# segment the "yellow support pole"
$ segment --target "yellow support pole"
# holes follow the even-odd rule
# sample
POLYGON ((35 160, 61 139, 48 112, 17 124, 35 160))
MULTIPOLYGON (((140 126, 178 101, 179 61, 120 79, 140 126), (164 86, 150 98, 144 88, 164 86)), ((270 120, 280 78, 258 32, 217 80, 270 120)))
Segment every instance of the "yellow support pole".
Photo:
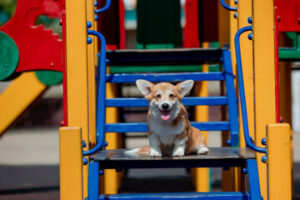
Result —
MULTIPOLYGON (((221 4, 219 2, 218 4, 218 25, 219 31, 218 35, 219 43, 220 47, 222 47, 226 44, 229 44, 229 36, 230 38, 229 31, 229 12, 223 8, 221 4)), ((232 1, 233 3, 233 0, 232 1)))
POLYGON ((34 72, 24 72, 21 76, 14 80, 0 95, 0 131, 0 135, 23 113, 30 104, 34 102, 37 98, 41 96, 42 93, 46 91, 47 87, 38 80, 34 72))
MULTIPOLYGON (((210 188, 210 183, 209 178, 210 180, 209 173, 209 168, 195 168, 195 181, 196 191, 199 192, 209 192, 210 188)), ((196 106, 195 109, 195 120, 201 122, 205 122, 209 121, 209 107, 207 106, 196 106)), ((195 91, 196 92, 195 96, 206 97, 209 95, 208 86, 208 81, 204 81, 196 83, 194 92, 195 91)), ((202 64, 202 71, 204 72, 208 72, 209 70, 209 66, 208 64, 204 64, 203 66, 202 64)), ((201 132, 205 138, 206 142, 208 142, 208 132, 206 131, 201 131, 201 132)), ((203 48, 209 48, 209 43, 207 42, 203 42, 203 48)))
POLYGON ((81 180, 83 179, 83 171, 82 164, 83 166, 82 152, 82 148, 81 129, 78 127, 63 127, 59 129, 59 137, 60 159, 60 200, 83 200, 83 184, 81 180))
POLYGON ((268 159, 267 163, 268 171, 268 199, 271 200, 284 200, 282 199, 291 200, 292 198, 292 188, 291 179, 292 181, 291 170, 292 166, 290 161, 291 157, 290 144, 291 146, 290 128, 289 124, 269 124, 267 127, 267 153, 268 159))
MULTIPOLYGON (((275 50, 274 43, 275 45, 274 28, 274 11, 273 0, 253 0, 253 35, 254 57, 254 82, 255 92, 254 96, 255 100, 255 141, 256 145, 261 146, 261 139, 266 137, 266 125, 276 123, 275 90, 275 50)), ((267 171, 266 164, 262 163, 261 160, 262 154, 257 154, 259 176, 260 180, 260 185, 263 198, 267 200, 267 171)))
MULTIPOLYGON (((92 43, 88 45, 87 51, 88 53, 88 98, 89 96, 88 103, 89 109, 88 115, 89 113, 89 136, 91 147, 95 146, 96 142, 96 89, 96 80, 95 82, 96 72, 95 68, 96 66, 95 56, 97 53, 96 45, 97 43, 97 37, 90 35, 88 36, 92 38, 92 43)), ((94 0, 87 0, 87 20, 91 22, 92 26, 91 30, 96 30, 95 27, 96 26, 94 12, 94 0)))
MULTIPOLYGON (((236 74, 236 60, 235 56, 234 39, 235 34, 237 31, 237 20, 234 16, 234 12, 230 12, 226 10, 219 3, 219 37, 220 47, 224 46, 224 44, 228 44, 230 45, 231 55, 232 59, 233 73, 236 74)), ((235 191, 238 186, 238 176, 239 170, 236 168, 231 168, 228 170, 222 170, 222 190, 225 191, 235 191)), ((222 143, 224 144, 228 138, 227 137, 224 132, 224 134, 222 134, 222 143)), ((229 2, 230 6, 235 7, 238 5, 235 5, 234 0, 230 0, 229 2)), ((224 114, 222 117, 226 116, 224 114)), ((222 83, 221 86, 222 88, 222 83)))
MULTIPOLYGON (((236 58, 235 49, 234 38, 238 28, 237 20, 238 19, 234 18, 234 14, 231 12, 229 16, 229 28, 230 26, 229 33, 229 42, 231 54, 232 62, 233 74, 236 74, 237 69, 236 68, 236 58)), ((234 0, 230 0, 230 6, 234 7, 238 6, 234 3, 234 0)), ((235 84, 236 86, 236 81, 238 80, 235 80, 235 84)))
MULTIPOLYGON (((117 194, 120 184, 120 173, 117 173, 116 170, 112 169, 107 169, 109 170, 105 170, 104 177, 104 193, 107 194, 117 194)), ((117 133, 107 133, 106 136, 106 140, 108 143, 108 145, 106 149, 116 149, 120 148, 119 143, 121 139, 121 135, 117 133)), ((118 112, 117 108, 107 108, 106 111, 107 115, 106 118, 106 122, 109 123, 114 123, 118 122, 118 112)), ((117 89, 117 85, 108 83, 106 86, 106 97, 108 98, 112 98, 116 97, 117 89)))
MULTIPOLYGON (((241 49, 241 53, 243 70, 244 84, 246 100, 247 111, 248 117, 248 124, 250 136, 254 138, 254 103, 253 99, 254 89, 253 84, 254 86, 253 67, 253 52, 252 41, 248 39, 247 34, 243 34, 240 39, 241 49)), ((238 29, 250 25, 247 18, 252 17, 252 0, 244 0, 238 2, 238 29)), ((235 187, 235 191, 240 191, 245 190, 245 176, 240 173, 240 169, 236 168, 237 171, 236 176, 235 187)), ((242 122, 242 116, 239 120, 240 122, 240 147, 246 147, 244 136, 244 132, 242 122)), ((239 109, 240 114, 242 109, 239 109)), ((236 58, 234 58, 234 59, 236 63, 236 58)))
MULTIPOLYGON (((86 0, 66 0, 66 63, 67 85, 68 126, 73 127, 80 127, 82 132, 82 139, 86 141, 87 146, 84 150, 89 149, 89 106, 88 99, 89 101, 88 88, 88 79, 87 36, 87 7, 86 0)), ((87 197, 88 168, 86 164, 83 168, 83 179, 78 179, 74 182, 83 182, 83 192, 84 198, 87 197)), ((62 193, 67 191, 61 191, 61 196, 66 196, 62 193)), ((68 169, 72 171, 76 169, 72 168, 68 169)), ((75 192, 73 191, 68 191, 67 193, 75 192)), ((95 127, 91 127, 92 130, 95 127)))
MULTIPOLYGON (((243 70, 244 84, 246 100, 248 119, 248 123, 250 136, 254 138, 254 103, 253 99, 254 89, 253 84, 254 86, 253 67, 253 54, 252 41, 248 39, 248 34, 243 34, 240 39, 241 49, 241 54, 243 70)), ((252 0, 244 0, 238 2, 238 25, 239 29, 246 26, 250 25, 247 18, 252 16, 252 0)), ((242 123, 242 118, 240 118, 240 146, 245 148, 245 142, 242 123)))

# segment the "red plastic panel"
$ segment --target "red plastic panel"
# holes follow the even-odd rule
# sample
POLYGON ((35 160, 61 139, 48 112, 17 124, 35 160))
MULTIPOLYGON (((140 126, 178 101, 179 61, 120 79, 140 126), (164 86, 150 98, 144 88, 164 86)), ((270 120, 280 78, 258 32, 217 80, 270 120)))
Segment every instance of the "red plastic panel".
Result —
POLYGON ((64 0, 18 0, 15 15, 4 26, 0 27, 0 31, 4 32, 10 36, 17 44, 20 56, 19 64, 16 70, 18 72, 33 70, 49 70, 60 71, 62 72, 65 64, 63 50, 63 42, 57 34, 53 34, 52 30, 46 29, 42 25, 36 26, 34 24, 37 18, 41 15, 45 15, 49 17, 63 19, 62 14, 65 9, 65 4, 64 0))
POLYGON ((183 31, 184 35, 184 39, 183 44, 185 48, 199 47, 200 46, 199 35, 199 29, 198 4, 198 0, 186 0, 185 9, 185 13, 186 23, 183 31))
POLYGON ((278 24, 278 28, 279 32, 300 32, 300 0, 274 0, 276 12, 277 15, 275 20, 277 20, 278 24))
POLYGON ((120 46, 119 44, 120 49, 125 49, 126 47, 126 38, 125 21, 125 10, 123 0, 119 0, 119 21, 120 37, 120 46))

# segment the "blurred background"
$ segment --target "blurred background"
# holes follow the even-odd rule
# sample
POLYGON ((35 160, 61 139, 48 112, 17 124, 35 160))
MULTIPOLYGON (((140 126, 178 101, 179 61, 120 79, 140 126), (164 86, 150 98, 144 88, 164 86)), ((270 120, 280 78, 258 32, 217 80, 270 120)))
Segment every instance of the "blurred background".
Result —
MULTIPOLYGON (((37 99, 9 128, 0 138, 0 199, 11 200, 20 199, 24 200, 28 199, 59 199, 59 158, 58 129, 63 118, 62 85, 52 86, 37 99)), ((155 188, 156 192, 165 191, 194 191, 192 180, 186 169, 171 169, 160 170, 156 169, 154 170, 139 170, 129 171, 123 190, 129 192, 133 192, 136 190, 148 192, 145 188, 154 188, 158 185, 166 185, 166 188, 155 188), (144 189, 139 185, 138 181, 144 179, 144 189), (176 185, 170 183, 170 179, 176 185), (180 187, 176 188, 177 183, 180 187)), ((292 126, 294 134, 294 185, 296 197, 300 195, 300 103, 300 63, 292 62, 291 86, 292 96, 292 126)), ((137 23, 136 0, 124 0, 125 12, 126 48, 138 48, 137 37, 137 23)), ((0 26, 2 26, 14 15, 17 0, 0 0, 0 26)), ((48 29, 50 29, 61 37, 61 27, 58 19, 53 19, 45 16, 41 16, 35 21, 35 25, 43 24, 48 29)), ((148 143, 147 138, 143 135, 129 134, 125 142, 127 147, 143 146, 148 143)), ((211 179, 213 190, 220 190, 221 178, 221 174, 220 170, 211 170, 211 179)), ((209 146, 220 146, 222 141, 219 133, 209 135, 209 146)), ((121 91, 123 94, 135 96, 139 94, 134 86, 124 86, 121 91)), ((220 87, 218 84, 210 83, 209 88, 210 95, 219 95, 220 87)), ((220 107, 209 110, 209 118, 212 120, 220 117, 220 107)), ((181 27, 185 27, 185 15, 183 7, 186 0, 181 0, 181 27)), ((10 85, 11 81, 0 81, 0 95, 10 85)), ((139 118, 142 122, 145 118, 145 114, 137 114, 135 115, 128 115, 128 120, 139 118)))

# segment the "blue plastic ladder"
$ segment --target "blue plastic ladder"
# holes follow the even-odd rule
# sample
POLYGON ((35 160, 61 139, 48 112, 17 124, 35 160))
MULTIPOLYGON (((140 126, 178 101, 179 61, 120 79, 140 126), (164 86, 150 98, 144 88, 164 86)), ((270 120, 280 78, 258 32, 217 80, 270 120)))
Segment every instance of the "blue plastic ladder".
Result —
POLYGON ((92 149, 84 152, 84 156, 90 156, 89 169, 89 189, 88 196, 89 200, 104 199, 197 199, 261 199, 257 169, 256 157, 254 152, 248 148, 238 148, 239 142, 239 127, 238 120, 237 101, 234 84, 234 76, 232 71, 230 50, 224 49, 190 49, 160 50, 120 50, 109 52, 107 56, 110 64, 126 65, 169 64, 173 64, 189 63, 187 64, 219 63, 223 64, 224 71, 220 72, 171 73, 141 74, 106 74, 106 63, 105 38, 99 33, 92 30, 87 33, 100 37, 102 46, 101 51, 98 55, 97 96, 97 145, 92 149), (229 121, 207 122, 192 122, 192 125, 204 131, 230 131, 230 137, 229 144, 233 147, 225 148, 212 148, 208 155, 190 155, 182 157, 170 158, 152 158, 148 156, 138 157, 129 157, 124 154, 125 149, 113 150, 104 150, 105 146, 105 132, 116 132, 120 133, 133 132, 147 132, 147 125, 144 123, 117 123, 111 124, 105 123, 105 114, 106 107, 144 107, 148 106, 147 100, 143 98, 119 98, 107 99, 105 95, 106 93, 106 83, 133 83, 138 79, 143 79, 154 82, 169 81, 174 81, 176 82, 191 79, 195 81, 224 81, 227 93, 225 96, 211 97, 184 97, 182 103, 187 106, 208 105, 219 105, 228 106, 229 116, 229 121), (241 167, 248 171, 249 179, 249 192, 192 193, 152 194, 135 194, 99 195, 99 173, 104 169, 150 168, 155 167, 183 167, 187 168, 194 167, 234 167, 236 166, 241 167))

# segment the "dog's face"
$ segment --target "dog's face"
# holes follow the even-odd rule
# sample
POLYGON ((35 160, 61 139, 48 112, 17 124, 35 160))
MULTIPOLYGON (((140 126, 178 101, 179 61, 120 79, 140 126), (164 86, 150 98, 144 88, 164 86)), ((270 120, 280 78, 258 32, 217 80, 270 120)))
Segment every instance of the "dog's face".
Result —
POLYGON ((154 84, 148 81, 139 79, 135 82, 140 92, 149 100, 150 110, 153 115, 160 115, 161 119, 165 121, 176 118, 177 115, 180 109, 181 99, 184 96, 192 89, 194 82, 195 81, 189 80, 179 83, 175 85, 165 82, 154 84))

